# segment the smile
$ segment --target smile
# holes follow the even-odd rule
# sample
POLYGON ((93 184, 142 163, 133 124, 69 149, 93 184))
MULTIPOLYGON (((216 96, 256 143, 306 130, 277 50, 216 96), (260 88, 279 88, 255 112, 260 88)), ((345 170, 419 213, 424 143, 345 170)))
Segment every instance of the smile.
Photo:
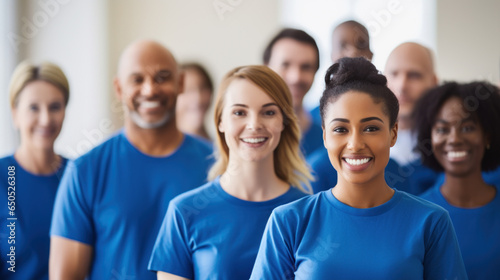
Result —
POLYGON ((140 106, 147 109, 156 108, 160 106, 160 102, 156 101, 144 101, 140 103, 140 106))
POLYGON ((356 159, 344 158, 344 159, 348 164, 353 166, 357 166, 368 163, 371 159, 371 158, 356 159))
POLYGON ((248 143, 255 144, 264 142, 267 138, 263 137, 259 137, 261 138, 242 138, 241 140, 246 143, 248 143))

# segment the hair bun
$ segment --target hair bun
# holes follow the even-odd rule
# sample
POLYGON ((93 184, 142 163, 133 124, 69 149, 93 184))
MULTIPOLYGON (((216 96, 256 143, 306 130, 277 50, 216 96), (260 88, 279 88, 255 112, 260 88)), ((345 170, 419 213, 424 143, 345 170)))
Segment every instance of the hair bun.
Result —
POLYGON ((325 77, 325 83, 327 88, 330 88, 349 83, 353 81, 365 81, 373 84, 386 86, 387 80, 376 68, 371 62, 366 59, 361 57, 355 58, 349 58, 345 57, 340 59, 327 70, 325 77))

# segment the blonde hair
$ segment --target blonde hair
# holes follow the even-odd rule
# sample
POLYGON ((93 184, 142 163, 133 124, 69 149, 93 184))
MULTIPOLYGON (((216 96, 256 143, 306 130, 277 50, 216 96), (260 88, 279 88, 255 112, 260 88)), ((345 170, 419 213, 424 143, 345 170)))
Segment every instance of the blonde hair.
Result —
POLYGON ((11 108, 16 108, 19 99, 19 95, 26 85, 34 81, 41 80, 49 83, 60 89, 63 94, 65 101, 65 105, 67 105, 69 98, 69 83, 63 71, 55 64, 48 62, 43 62, 38 65, 32 64, 26 61, 19 64, 14 71, 10 83, 9 88, 10 102, 11 108))
MULTIPOLYGON (((266 66, 258 65, 245 66, 238 67, 227 73, 223 79, 217 94, 214 112, 214 120, 217 128, 220 122, 224 105, 224 99, 227 89, 231 82, 237 79, 245 79, 252 82, 259 87, 274 100, 282 112, 284 121, 284 128, 278 145, 274 152, 274 169, 277 177, 293 186, 309 193, 311 192, 310 182, 313 178, 305 161, 299 145, 301 135, 296 116, 293 109, 291 94, 286 84, 277 73, 266 66)), ((216 144, 217 146, 216 161, 209 172, 209 179, 212 180, 221 175, 226 171, 228 165, 229 155, 229 149, 225 140, 224 133, 217 130, 216 144)))

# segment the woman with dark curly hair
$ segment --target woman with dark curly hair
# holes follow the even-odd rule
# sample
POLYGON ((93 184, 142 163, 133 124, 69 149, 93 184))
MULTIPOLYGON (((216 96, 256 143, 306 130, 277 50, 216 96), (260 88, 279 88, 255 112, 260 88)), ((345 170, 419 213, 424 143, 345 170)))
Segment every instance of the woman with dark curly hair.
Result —
POLYGON ((445 171, 444 180, 437 182, 435 186, 420 196, 448 210, 456 232, 469 279, 500 279, 500 197, 498 193, 500 182, 496 182, 496 186, 488 184, 484 179, 483 172, 494 170, 500 165, 500 98, 499 89, 487 83, 475 82, 467 84, 449 83, 430 90, 417 104, 414 114, 415 125, 418 135, 418 150, 421 154, 423 163, 437 171, 445 171))
POLYGON ((325 76, 326 88, 320 101, 320 110, 323 122, 323 139, 331 162, 338 174, 338 181, 334 188, 277 208, 273 212, 268 222, 261 244, 251 279, 458 279, 467 278, 454 230, 448 213, 440 207, 422 199, 390 187, 384 179, 384 171, 389 161, 390 148, 396 143, 398 127, 397 120, 399 108, 398 100, 386 85, 387 79, 365 58, 343 58, 329 68, 325 76))

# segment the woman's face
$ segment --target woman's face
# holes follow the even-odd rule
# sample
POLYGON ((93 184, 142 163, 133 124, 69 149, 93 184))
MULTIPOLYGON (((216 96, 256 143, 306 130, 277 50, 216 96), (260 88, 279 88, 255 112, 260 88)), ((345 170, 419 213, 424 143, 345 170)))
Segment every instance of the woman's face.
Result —
POLYGON ((61 130, 65 114, 65 100, 62 92, 56 86, 44 81, 39 80, 27 84, 19 94, 17 105, 13 110, 13 118, 15 125, 20 130, 21 142, 42 149, 52 149, 55 141, 61 130))
POLYGON ((187 125, 190 124, 193 126, 203 126, 205 116, 210 106, 212 93, 207 84, 203 76, 197 70, 186 70, 184 73, 184 92, 177 97, 176 110, 177 118, 187 125))
POLYGON ((363 184, 384 176, 384 170, 389 160, 390 148, 395 144, 397 136, 397 124, 390 129, 390 119, 383 111, 383 103, 375 103, 370 95, 355 91, 343 93, 335 102, 328 104, 325 114, 325 127, 323 133, 324 143, 333 166, 337 171, 340 178, 353 184, 363 184))
POLYGON ((220 132, 224 133, 225 140, 229 149, 229 161, 249 161, 256 162, 264 160, 273 160, 273 153, 280 141, 281 133, 284 128, 282 112, 275 101, 265 92, 259 87, 252 82, 245 79, 236 79, 229 84, 225 95, 225 99, 220 122, 218 128, 220 132))
POLYGON ((462 176, 467 175, 472 172, 481 172, 481 162, 483 158, 487 140, 477 117, 464 109, 462 100, 457 97, 452 97, 445 102, 437 115, 431 132, 432 142, 432 148, 436 159, 444 169, 446 173, 458 176, 462 176))

